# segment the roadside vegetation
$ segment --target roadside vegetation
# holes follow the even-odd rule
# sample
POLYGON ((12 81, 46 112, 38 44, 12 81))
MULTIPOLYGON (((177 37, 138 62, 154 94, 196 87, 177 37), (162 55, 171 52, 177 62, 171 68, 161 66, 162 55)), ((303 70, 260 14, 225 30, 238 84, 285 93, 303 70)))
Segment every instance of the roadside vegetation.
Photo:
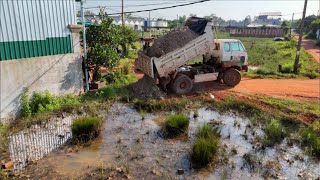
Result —
POLYGON ((255 78, 308 78, 313 79, 319 77, 319 67, 317 63, 310 54, 308 54, 302 47, 300 58, 300 63, 299 74, 297 75, 293 73, 293 66, 296 53, 296 42, 292 39, 288 41, 275 41, 271 38, 264 38, 242 37, 230 37, 229 33, 225 32, 219 32, 217 36, 219 38, 235 38, 241 40, 245 47, 248 53, 248 61, 249 65, 258 67, 256 70, 250 70, 246 73, 243 73, 244 76, 255 78), (279 64, 282 67, 279 70, 279 64))
POLYGON ((195 141, 192 147, 192 159, 195 165, 203 166, 206 165, 211 162, 213 158, 217 155, 219 149, 219 145, 220 139, 219 131, 210 125, 206 124, 205 124, 199 127, 198 128, 195 141))

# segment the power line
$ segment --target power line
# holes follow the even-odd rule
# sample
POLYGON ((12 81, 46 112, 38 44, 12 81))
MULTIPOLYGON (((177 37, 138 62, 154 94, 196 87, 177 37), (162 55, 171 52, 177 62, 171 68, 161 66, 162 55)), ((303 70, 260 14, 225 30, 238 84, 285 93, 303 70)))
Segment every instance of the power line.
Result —
MULTIPOLYGON (((196 4, 207 2, 212 1, 210 0, 200 0, 202 1, 192 2, 190 3, 177 5, 164 7, 149 9, 142 10, 132 11, 124 12, 125 14, 128 13, 133 13, 146 12, 158 10, 168 9, 178 7, 186 6, 196 4)), ((107 14, 110 15, 118 15, 122 13, 110 13, 112 14, 107 14)))
MULTIPOLYGON (((181 3, 183 2, 187 2, 185 1, 176 1, 178 2, 164 3, 154 3, 150 4, 134 5, 130 5, 124 6, 125 8, 136 7, 142 7, 149 6, 160 5, 175 4, 181 3)), ((95 6, 91 7, 86 7, 83 9, 98 9, 102 7, 100 6, 95 6)), ((101 6, 104 7, 116 8, 120 8, 123 6, 101 6)), ((192 2, 194 1, 189 1, 192 2)))

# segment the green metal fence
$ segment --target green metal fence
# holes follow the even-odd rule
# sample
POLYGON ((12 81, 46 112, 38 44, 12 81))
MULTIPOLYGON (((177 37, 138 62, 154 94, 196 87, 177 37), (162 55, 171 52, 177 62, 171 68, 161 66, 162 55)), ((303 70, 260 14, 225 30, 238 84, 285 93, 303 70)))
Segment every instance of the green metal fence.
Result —
POLYGON ((70 30, 68 28, 68 24, 76 24, 75 11, 75 0, 0 0, 0 61, 7 60, 35 57, 71 53, 73 52, 72 43, 72 38, 70 30))

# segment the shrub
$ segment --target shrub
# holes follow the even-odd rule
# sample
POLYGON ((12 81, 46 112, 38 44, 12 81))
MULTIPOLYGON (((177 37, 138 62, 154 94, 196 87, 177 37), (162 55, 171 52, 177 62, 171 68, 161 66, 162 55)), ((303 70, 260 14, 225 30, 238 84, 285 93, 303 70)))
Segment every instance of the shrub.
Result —
POLYGON ((115 72, 107 73, 109 74, 105 75, 105 78, 108 84, 112 84, 113 83, 119 78, 120 78, 121 74, 121 72, 117 71, 113 71, 115 72))
POLYGON ((276 73, 276 72, 266 68, 261 68, 257 70, 256 69, 256 73, 260 75, 275 75, 276 73))
POLYGON ((179 134, 182 133, 186 132, 189 126, 189 118, 182 114, 174 114, 166 117, 166 119, 165 128, 169 136, 174 136, 179 134))
POLYGON ((86 116, 88 117, 82 117, 75 120, 73 122, 71 126, 72 132, 74 138, 81 142, 85 142, 92 139, 97 137, 100 133, 100 128, 102 123, 102 119, 98 117, 86 116))
POLYGON ((266 145, 274 145, 276 143, 280 143, 284 137, 284 134, 281 123, 277 120, 275 119, 273 119, 267 123, 265 130, 265 135, 266 145))
POLYGON ((123 75, 127 75, 130 74, 130 68, 131 70, 130 64, 131 63, 127 61, 125 64, 124 62, 121 68, 121 72, 123 75))
POLYGON ((309 152, 313 155, 320 157, 320 132, 315 129, 311 127, 306 127, 308 128, 303 128, 300 133, 302 140, 302 145, 306 147, 309 152))
POLYGON ((300 74, 302 74, 302 75, 307 77, 311 79, 315 79, 315 78, 319 77, 319 73, 318 73, 314 71, 307 71, 300 74))
POLYGON ((282 66, 281 73, 293 73, 293 65, 289 64, 285 64, 287 65, 282 66))
POLYGON ((209 163, 213 157, 217 154, 219 147, 219 137, 220 137, 219 133, 216 128, 214 128, 210 125, 205 124, 198 128, 196 138, 197 136, 197 138, 194 143, 192 149, 192 158, 195 164, 201 165, 205 165, 209 163))
POLYGON ((58 96, 54 96, 47 91, 43 93, 39 92, 35 92, 31 98, 28 97, 26 93, 22 94, 21 101, 21 113, 22 117, 27 117, 40 113, 53 111, 60 110, 70 110, 76 108, 80 106, 80 98, 76 96, 72 95, 58 96))

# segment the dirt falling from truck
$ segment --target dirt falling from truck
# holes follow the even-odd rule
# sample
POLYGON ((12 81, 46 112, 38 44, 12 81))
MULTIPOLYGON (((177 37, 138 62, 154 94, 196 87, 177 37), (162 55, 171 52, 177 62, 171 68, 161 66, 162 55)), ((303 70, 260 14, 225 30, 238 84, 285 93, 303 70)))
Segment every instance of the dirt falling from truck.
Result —
POLYGON ((145 54, 150 57, 160 57, 172 51, 182 47, 199 36, 198 34, 191 30, 186 26, 185 27, 177 28, 171 31, 164 36, 155 40, 154 44, 149 48, 144 51, 144 55, 145 54))
POLYGON ((166 94, 162 91, 160 89, 157 85, 154 79, 146 75, 144 75, 143 78, 134 83, 129 86, 132 92, 136 98, 144 100, 145 99, 154 98, 158 99, 166 97, 166 94))

